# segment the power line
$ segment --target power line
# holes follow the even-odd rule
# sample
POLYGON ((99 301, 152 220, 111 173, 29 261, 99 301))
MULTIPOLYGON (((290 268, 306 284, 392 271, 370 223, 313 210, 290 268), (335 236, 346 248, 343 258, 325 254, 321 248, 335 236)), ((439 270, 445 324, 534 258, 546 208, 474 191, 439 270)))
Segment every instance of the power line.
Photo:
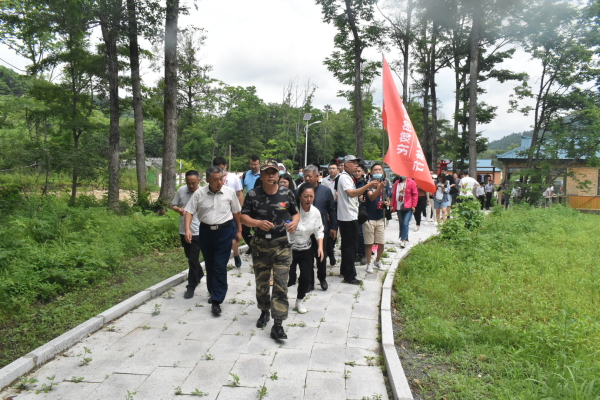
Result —
POLYGON ((13 65, 1 58, 0 57, 0 61, 1 61, 10 66, 11 66, 11 67, 23 72, 28 72, 24 70, 17 67, 13 65))

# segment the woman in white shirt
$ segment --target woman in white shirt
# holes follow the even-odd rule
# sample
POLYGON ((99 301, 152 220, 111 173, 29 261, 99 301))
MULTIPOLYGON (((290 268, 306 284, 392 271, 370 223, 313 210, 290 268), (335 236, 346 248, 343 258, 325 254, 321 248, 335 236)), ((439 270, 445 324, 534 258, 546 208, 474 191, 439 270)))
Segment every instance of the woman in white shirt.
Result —
POLYGON ((324 230, 320 211, 312 205, 315 197, 315 187, 308 183, 304 183, 298 190, 298 198, 300 205, 300 221, 294 233, 290 233, 289 237, 293 253, 293 263, 297 263, 300 268, 300 273, 298 291, 295 310, 299 313, 306 313, 307 311, 302 302, 311 284, 314 273, 314 253, 312 246, 311 235, 315 236, 318 245, 317 256, 322 262, 324 257, 323 244, 324 230))

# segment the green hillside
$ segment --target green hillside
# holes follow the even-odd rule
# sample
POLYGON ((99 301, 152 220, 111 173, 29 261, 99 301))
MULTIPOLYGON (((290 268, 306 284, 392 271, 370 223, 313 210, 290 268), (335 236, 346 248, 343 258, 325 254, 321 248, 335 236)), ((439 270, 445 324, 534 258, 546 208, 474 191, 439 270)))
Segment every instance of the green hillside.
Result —
POLYGON ((505 136, 498 140, 490 142, 488 146, 488 150, 498 150, 507 151, 511 148, 515 147, 514 145, 520 146, 521 142, 521 136, 530 136, 532 133, 532 131, 524 131, 526 132, 515 133, 505 136))

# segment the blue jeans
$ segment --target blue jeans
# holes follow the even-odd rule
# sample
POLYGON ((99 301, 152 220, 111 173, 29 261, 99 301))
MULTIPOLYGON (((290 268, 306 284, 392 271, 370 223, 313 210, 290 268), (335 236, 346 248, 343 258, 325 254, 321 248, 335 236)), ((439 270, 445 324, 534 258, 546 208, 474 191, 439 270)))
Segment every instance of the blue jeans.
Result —
POLYGON ((408 210, 399 211, 397 212, 401 230, 400 235, 400 239, 403 241, 408 239, 409 225, 412 218, 413 213, 412 209, 408 209, 408 210))

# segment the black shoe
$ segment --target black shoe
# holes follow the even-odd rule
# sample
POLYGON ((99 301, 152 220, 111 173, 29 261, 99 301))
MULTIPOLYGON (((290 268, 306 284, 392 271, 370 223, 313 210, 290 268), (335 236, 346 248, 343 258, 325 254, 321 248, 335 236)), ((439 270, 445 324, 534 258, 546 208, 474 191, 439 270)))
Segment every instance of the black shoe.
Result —
POLYGON ((330 257, 330 266, 334 266, 336 265, 336 261, 335 257, 330 257))
POLYGON ((324 279, 320 281, 320 285, 323 291, 326 291, 328 288, 328 284, 326 280, 324 279))
POLYGON ((242 264, 242 260, 241 260, 240 256, 236 256, 234 257, 235 265, 237 268, 241 268, 242 264))
POLYGON ((355 278, 351 280, 345 280, 345 279, 341 282, 343 283, 355 285, 359 285, 363 282, 355 278))
POLYGON ((245 254, 246 255, 251 255, 252 253, 252 251, 250 247, 249 247, 245 254))
POLYGON ((185 293, 184 294, 184 299, 191 299, 194 295, 194 289, 187 289, 185 293))
POLYGON ((211 310, 214 315, 220 315, 221 313, 221 309, 219 304, 215 303, 212 304, 212 308, 211 310))
POLYGON ((274 339, 286 339, 288 338, 281 324, 275 324, 272 328, 270 336, 274 339))
POLYGON ((263 311, 262 310, 261 315, 257 321, 256 326, 258 328, 262 328, 266 327, 267 324, 270 319, 270 315, 269 311, 263 311))
POLYGON ((208 296, 208 303, 211 304, 212 304, 212 298, 210 294, 208 296))

